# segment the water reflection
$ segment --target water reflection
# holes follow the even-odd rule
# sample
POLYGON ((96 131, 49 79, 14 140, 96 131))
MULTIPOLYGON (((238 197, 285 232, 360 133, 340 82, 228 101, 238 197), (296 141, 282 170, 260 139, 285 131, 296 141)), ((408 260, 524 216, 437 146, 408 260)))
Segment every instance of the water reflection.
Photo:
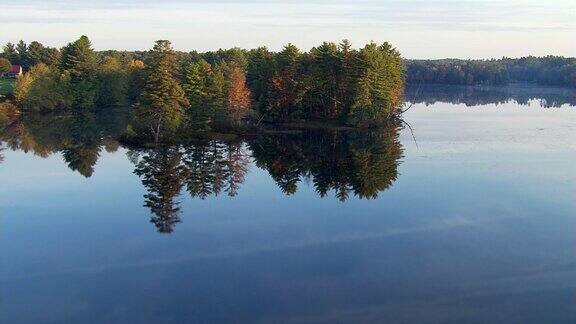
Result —
POLYGON ((163 147, 156 149, 148 150, 136 165, 134 172, 141 178, 143 184, 146 188, 147 192, 144 196, 145 201, 144 206, 148 207, 153 215, 150 220, 157 228, 160 233, 171 233, 175 224, 180 223, 180 209, 176 200, 184 184, 186 176, 186 170, 182 164, 182 155, 177 147, 163 147))
POLYGON ((545 87, 529 85, 489 86, 465 86, 443 85, 410 85, 406 87, 405 94, 406 100, 413 103, 424 103, 427 105, 431 105, 437 102, 447 102, 455 104, 463 104, 467 106, 473 106, 491 104, 502 104, 513 101, 521 105, 528 105, 532 100, 537 100, 542 107, 549 108, 555 108, 567 104, 571 106, 576 106, 576 90, 568 88, 550 87, 545 87))
POLYGON ((258 167, 267 170, 285 194, 295 194, 299 182, 304 179, 310 179, 319 195, 323 197, 333 190, 340 201, 344 201, 352 194, 360 198, 376 198, 380 192, 391 186, 398 176, 397 167, 402 155, 402 149, 398 139, 398 128, 392 125, 376 131, 367 132, 331 132, 315 130, 309 130, 293 134, 285 134, 273 136, 263 136, 248 142, 258 167))
POLYGON ((0 133, 0 140, 4 141, 11 150, 21 150, 27 153, 31 152, 36 155, 45 158, 53 154, 61 153, 65 161, 71 170, 76 171, 86 177, 92 176, 102 148, 109 152, 115 151, 119 146, 117 139, 125 126, 127 114, 108 114, 79 113, 75 114, 48 114, 38 115, 32 114, 24 116, 15 122, 8 125, 0 133))
POLYGON ((301 182, 311 183, 320 197, 326 197, 331 191, 342 203, 352 196, 362 199, 372 199, 391 186, 398 177, 398 165, 402 155, 402 147, 398 139, 399 128, 396 124, 369 131, 305 129, 290 129, 276 130, 245 138, 209 139, 197 140, 183 144, 144 146, 122 145, 120 137, 127 124, 127 117, 108 120, 104 114, 82 113, 83 114, 27 116, 5 128, 0 137, 11 149, 29 152, 44 158, 54 154, 60 154, 69 168, 87 178, 94 175, 94 169, 102 151, 113 152, 122 147, 127 150, 127 157, 134 165, 134 172, 140 179, 146 190, 144 204, 151 212, 151 221, 160 233, 171 233, 181 220, 180 197, 185 192, 192 198, 204 199, 224 193, 232 197, 238 195, 251 163, 266 171, 285 195, 295 194, 301 182))
POLYGON ((180 211, 178 197, 184 187, 191 197, 204 199, 211 195, 218 195, 223 192, 230 196, 236 196, 248 170, 249 156, 240 140, 226 142, 215 140, 209 140, 182 145, 168 146, 163 146, 141 150, 132 148, 127 154, 135 165, 134 173, 138 175, 147 191, 144 205, 149 208, 153 215, 151 221, 161 233, 169 233, 173 231, 174 225, 180 222, 180 211))

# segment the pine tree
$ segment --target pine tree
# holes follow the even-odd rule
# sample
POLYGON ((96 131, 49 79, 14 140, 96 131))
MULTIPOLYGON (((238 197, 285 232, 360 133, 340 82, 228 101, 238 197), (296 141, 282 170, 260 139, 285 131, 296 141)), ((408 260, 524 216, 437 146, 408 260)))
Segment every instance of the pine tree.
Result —
POLYGON ((247 70, 247 82, 252 94, 252 98, 255 102, 256 109, 260 112, 264 112, 269 103, 269 96, 272 78, 274 71, 274 53, 270 52, 265 46, 249 51, 249 58, 247 70))
POLYGON ((30 63, 28 57, 28 47, 26 43, 22 40, 21 40, 17 43, 16 47, 17 55, 17 64, 21 65, 26 70, 30 68, 30 63))
POLYGON ((68 70, 74 78, 86 77, 88 75, 93 73, 96 69, 97 58, 91 46, 91 43, 87 36, 83 35, 76 41, 65 46, 62 50, 62 55, 61 68, 64 70, 68 70))
POLYGON ((353 124, 360 125, 373 124, 378 123, 390 117, 397 112, 403 92, 404 82, 404 77, 402 63, 399 53, 387 43, 380 46, 374 43, 370 43, 360 50, 358 58, 357 66, 359 77, 355 83, 355 95, 349 116, 349 122, 353 124))
POLYGON ((65 46, 62 50, 61 68, 70 75, 71 87, 71 91, 74 95, 74 105, 78 108, 92 108, 95 104, 97 84, 95 78, 97 62, 95 53, 91 46, 90 40, 85 36, 81 36, 78 40, 65 46))
POLYGON ((288 121, 289 119, 297 117, 304 92, 299 81, 299 63, 301 54, 297 47, 289 43, 281 52, 276 55, 276 70, 271 82, 271 88, 268 95, 270 99, 266 112, 268 119, 283 122, 288 121))
POLYGON ((211 65, 203 59, 188 65, 184 76, 183 89, 190 104, 190 113, 192 123, 205 125, 205 126, 209 124, 212 116, 212 106, 210 102, 210 80, 213 76, 211 65))
POLYGON ((341 61, 337 45, 333 43, 324 42, 321 46, 312 49, 310 53, 311 57, 312 73, 309 96, 314 99, 313 104, 315 106, 312 117, 333 118, 337 117, 340 112, 342 103, 340 97, 340 93, 338 87, 341 76, 341 61))
POLYGON ((16 50, 16 46, 13 43, 9 42, 3 47, 3 51, 2 56, 7 59, 13 64, 17 64, 17 58, 18 54, 16 50))
POLYGON ((162 132, 173 132, 178 128, 184 116, 185 110, 189 107, 189 103, 185 96, 185 94, 176 77, 177 62, 175 53, 169 41, 160 39, 152 49, 150 62, 147 66, 147 75, 145 87, 141 96, 139 104, 136 110, 136 121, 139 126, 152 134, 155 142, 159 141, 162 132))
POLYGON ((212 123, 226 123, 227 119, 226 105, 226 94, 228 87, 226 80, 225 71, 227 70, 227 66, 225 62, 221 62, 213 65, 213 72, 211 76, 208 80, 209 98, 209 105, 212 112, 212 123))

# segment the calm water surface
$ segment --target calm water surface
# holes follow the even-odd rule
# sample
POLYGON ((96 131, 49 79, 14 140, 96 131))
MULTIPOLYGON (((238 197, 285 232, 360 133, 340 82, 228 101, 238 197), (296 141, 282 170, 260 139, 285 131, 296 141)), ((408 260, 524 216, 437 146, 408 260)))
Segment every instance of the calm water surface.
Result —
POLYGON ((113 139, 123 122, 88 115, 70 120, 49 117, 25 121, 3 133, 0 169, 0 322, 5 323, 244 323, 315 322, 524 323, 575 323, 576 315, 576 108, 571 90, 529 87, 495 88, 422 87, 408 91, 407 98, 415 103, 405 116, 413 131, 389 127, 375 133, 296 131, 244 140, 213 140, 154 150, 123 147, 113 139))

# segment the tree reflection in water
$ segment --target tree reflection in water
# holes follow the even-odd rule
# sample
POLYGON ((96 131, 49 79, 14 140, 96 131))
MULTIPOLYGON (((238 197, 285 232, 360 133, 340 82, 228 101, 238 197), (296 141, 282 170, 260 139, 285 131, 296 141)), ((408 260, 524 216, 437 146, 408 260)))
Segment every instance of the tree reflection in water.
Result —
POLYGON ((291 195, 296 193, 301 182, 306 181, 313 185, 319 196, 324 197, 332 193, 342 202, 353 196, 362 199, 373 199, 392 185, 398 176, 398 165, 402 157, 402 148, 398 138, 398 127, 394 125, 367 131, 304 129, 294 129, 262 133, 257 136, 224 140, 214 139, 195 140, 180 144, 147 146, 121 145, 119 139, 126 126, 126 117, 110 119, 92 112, 80 114, 28 116, 6 127, 0 134, 0 139, 10 149, 33 153, 44 158, 54 154, 60 154, 70 169, 86 177, 94 176, 94 168, 103 150, 113 152, 122 146, 146 190, 144 205, 152 212, 151 221, 161 233, 171 233, 181 220, 180 195, 185 190, 190 197, 202 199, 223 194, 233 197, 239 194, 251 164, 267 172, 285 194, 291 195))
POLYGON ((308 130, 293 134, 285 134, 270 136, 261 136, 254 140, 249 141, 250 147, 257 166, 268 171, 271 176, 285 194, 294 194, 297 190, 298 183, 305 178, 310 179, 319 195, 323 197, 333 190, 338 200, 345 201, 352 194, 360 198, 376 198, 380 192, 391 186, 398 176, 397 167, 402 155, 402 147, 398 140, 398 129, 394 125, 369 131, 340 131, 308 130))
POLYGON ((127 153, 135 164, 135 173, 141 178, 142 184, 146 187, 145 204, 152 212, 151 222, 155 224, 159 232, 166 233, 172 232, 174 225, 180 222, 180 211, 178 197, 184 187, 191 197, 204 199, 211 195, 218 195, 223 192, 231 196, 236 196, 248 170, 249 157, 241 141, 224 142, 215 140, 210 140, 183 145, 161 146, 140 151, 133 149, 127 153))
POLYGON ((145 200, 144 206, 148 207, 152 213, 151 221, 161 233, 171 233, 175 224, 179 223, 180 219, 179 215, 180 211, 179 204, 176 200, 179 195, 184 183, 187 171, 182 164, 182 154, 178 147, 162 147, 162 148, 146 150, 140 160, 136 165, 134 172, 141 178, 142 183, 146 188, 147 192, 144 196, 145 200))

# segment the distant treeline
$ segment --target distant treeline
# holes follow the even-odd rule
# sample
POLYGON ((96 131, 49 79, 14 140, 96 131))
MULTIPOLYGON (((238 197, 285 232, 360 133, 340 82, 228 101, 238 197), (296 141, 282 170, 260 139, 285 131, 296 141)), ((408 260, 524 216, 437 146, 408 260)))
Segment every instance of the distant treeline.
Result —
POLYGON ((182 125, 192 124, 200 130, 222 125, 235 126, 249 121, 254 124, 263 122, 278 123, 301 121, 332 121, 354 125, 372 124, 388 119, 398 112, 404 88, 404 71, 400 54, 388 43, 379 44, 371 43, 358 50, 352 48, 347 40, 339 44, 325 42, 305 53, 289 43, 281 52, 273 52, 263 47, 251 50, 236 48, 203 53, 174 51, 169 41, 157 41, 152 50, 131 52, 109 51, 94 51, 88 38, 83 36, 60 49, 47 47, 38 42, 7 44, 1 55, 3 61, 23 66, 25 74, 17 79, 14 91, 14 100, 23 111, 59 111, 75 109, 92 109, 96 107, 128 106, 133 108, 134 118, 131 128, 139 135, 146 134, 159 138, 159 133, 174 132, 182 125))
POLYGON ((571 106, 576 106, 576 90, 564 87, 549 87, 533 85, 517 84, 504 87, 498 86, 460 86, 437 84, 411 84, 406 87, 405 96, 406 101, 412 103, 423 103, 426 105, 431 105, 437 102, 445 102, 455 104, 463 104, 466 106, 472 106, 493 104, 498 105, 507 103, 512 101, 520 105, 528 105, 536 100, 541 107, 548 108, 558 108, 566 105, 571 106))
POLYGON ((485 60, 468 60, 452 59, 430 60, 405 60, 407 83, 412 84, 432 83, 439 84, 466 85, 505 85, 509 83, 533 83, 542 85, 576 87, 576 58, 568 58, 556 56, 537 57, 529 56, 516 59, 508 58, 485 60))

